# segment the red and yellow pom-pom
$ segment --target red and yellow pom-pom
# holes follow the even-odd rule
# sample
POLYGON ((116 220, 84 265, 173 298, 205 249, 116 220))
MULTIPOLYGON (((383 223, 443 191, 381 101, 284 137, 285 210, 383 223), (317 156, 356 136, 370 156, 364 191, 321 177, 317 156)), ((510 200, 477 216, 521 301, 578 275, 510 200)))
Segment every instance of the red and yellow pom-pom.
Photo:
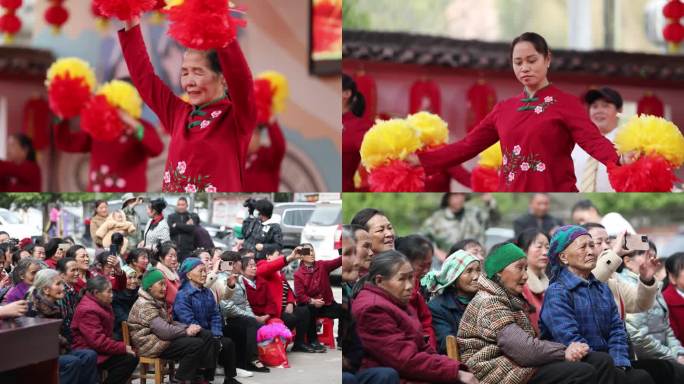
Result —
POLYGON ((108 17, 115 17, 122 21, 131 20, 134 16, 138 16, 143 13, 154 9, 157 4, 157 0, 93 0, 93 6, 97 8, 102 15, 108 17))
POLYGON ((499 188, 499 169, 478 165, 471 171, 471 187, 474 192, 497 192, 499 188))
POLYGON ((96 95, 87 103, 81 114, 81 128, 95 139, 102 141, 111 141, 119 137, 122 133, 124 129, 124 125, 120 118, 117 108, 111 105, 107 100, 106 96, 102 95, 96 95))
POLYGON ((51 110, 58 116, 63 119, 77 116, 90 97, 95 85, 95 75, 92 69, 88 63, 78 58, 61 58, 51 65, 47 72, 46 86, 48 87, 48 99, 51 110))
POLYGON ((283 112, 285 109, 285 103, 289 95, 289 85, 286 77, 282 74, 276 71, 266 71, 257 75, 256 79, 262 79, 267 80, 270 84, 272 92, 272 100, 271 107, 273 115, 283 112))
POLYGON ((423 192, 425 189, 425 170, 421 167, 414 167, 404 161, 394 160, 385 165, 380 166, 375 168, 370 172, 368 180, 371 192, 423 192))
POLYGON ((181 2, 175 1, 166 11, 170 23, 168 33, 173 38, 185 47, 201 50, 206 50, 225 47, 237 37, 237 28, 246 26, 246 21, 234 18, 231 14, 230 4, 224 0, 185 0, 181 2))
POLYGON ((641 157, 633 163, 620 166, 612 165, 608 167, 608 173, 610 182, 616 192, 670 192, 677 180, 671 165, 666 159, 658 155, 647 155, 641 157))
POLYGON ((262 125, 268 123, 272 115, 272 109, 273 89, 270 82, 265 79, 256 79, 254 82, 254 87, 255 101, 257 113, 257 124, 262 125))

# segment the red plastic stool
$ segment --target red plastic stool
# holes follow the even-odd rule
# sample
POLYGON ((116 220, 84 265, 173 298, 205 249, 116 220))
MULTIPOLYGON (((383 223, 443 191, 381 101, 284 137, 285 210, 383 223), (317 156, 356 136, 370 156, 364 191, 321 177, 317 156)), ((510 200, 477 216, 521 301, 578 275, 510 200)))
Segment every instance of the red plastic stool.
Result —
POLYGON ((321 344, 325 345, 331 349, 335 349, 336 345, 335 343, 334 330, 334 320, 330 318, 316 318, 317 333, 318 339, 321 344))

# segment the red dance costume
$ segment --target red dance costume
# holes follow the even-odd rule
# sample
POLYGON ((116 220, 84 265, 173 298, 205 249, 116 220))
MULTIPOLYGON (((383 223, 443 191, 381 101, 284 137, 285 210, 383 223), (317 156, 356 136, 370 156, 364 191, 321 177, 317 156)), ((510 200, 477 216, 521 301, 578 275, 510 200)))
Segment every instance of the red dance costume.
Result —
POLYGON ((285 155, 286 149, 286 142, 278 122, 268 123, 267 127, 270 140, 270 147, 261 146, 254 154, 248 154, 245 166, 245 171, 244 190, 251 192, 273 192, 278 191, 280 178, 281 165, 285 155))
POLYGON ((140 27, 136 27, 128 31, 119 31, 120 44, 132 79, 143 100, 155 113, 171 135, 171 139, 162 188, 163 192, 234 192, 243 190, 243 172, 247 150, 256 122, 256 112, 251 71, 236 39, 224 48, 217 49, 224 77, 228 85, 230 95, 199 106, 193 106, 181 100, 155 74, 146 49, 140 27))
POLYGON ((83 131, 71 132, 69 128, 69 120, 64 120, 55 126, 56 147, 64 152, 91 153, 88 187, 88 192, 112 192, 135 191, 143 192, 147 191, 147 170, 148 158, 155 157, 163 152, 163 144, 159 135, 152 125, 147 121, 139 120, 144 129, 141 140, 134 135, 124 134, 119 138, 113 141, 106 141, 96 140, 83 131))
POLYGON ((42 182, 40 166, 34 161, 26 160, 19 164, 9 161, 4 161, 0 160, 0 192, 41 192, 41 186, 42 182))
POLYGON ((352 192, 355 190, 353 177, 360 163, 360 150, 362 141, 365 134, 372 126, 372 122, 356 116, 350 112, 345 112, 342 117, 343 126, 342 139, 342 191, 347 192, 352 192))
POLYGON ((419 154, 420 161, 428 174, 465 162, 500 140, 503 154, 503 162, 500 173, 499 192, 576 192, 576 179, 571 154, 576 142, 590 155, 605 164, 618 164, 619 158, 611 142, 601 135, 598 129, 590 119, 586 110, 576 96, 563 92, 554 86, 550 85, 538 91, 531 99, 525 92, 498 103, 479 125, 463 139, 434 151, 419 154))

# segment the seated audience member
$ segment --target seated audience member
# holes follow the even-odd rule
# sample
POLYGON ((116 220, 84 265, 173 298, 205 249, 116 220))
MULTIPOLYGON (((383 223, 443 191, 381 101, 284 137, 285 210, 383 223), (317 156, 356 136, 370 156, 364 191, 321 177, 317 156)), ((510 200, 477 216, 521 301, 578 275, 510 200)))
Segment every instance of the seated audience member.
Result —
POLYGON ((395 232, 391 223, 382 211, 372 208, 365 208, 356 213, 351 222, 351 224, 363 227, 371 237, 371 250, 376 254, 385 251, 395 249, 395 232))
POLYGON ((539 314, 544 298, 544 294, 549 284, 549 280, 545 272, 548 265, 548 259, 549 239, 547 235, 538 229, 534 228, 529 228, 522 231, 516 238, 516 245, 525 252, 527 259, 527 273, 528 279, 523 291, 523 297, 532 305, 533 309, 529 315, 531 322, 536 332, 539 333, 538 323, 539 319, 539 314))
POLYGON ((204 330, 197 324, 186 324, 178 322, 172 320, 166 307, 166 291, 165 277, 159 270, 152 268, 143 275, 141 289, 137 291, 138 296, 128 316, 128 322, 132 344, 140 356, 179 361, 178 367, 175 371, 174 378, 179 383, 192 383, 201 368, 207 368, 214 369, 214 364, 208 364, 205 357, 213 353, 214 343, 211 332, 204 330))
POLYGON ((27 316, 62 320, 62 324, 58 335, 59 339, 60 355, 58 359, 59 367, 59 383, 95 383, 99 380, 97 368, 97 353, 91 349, 71 350, 71 334, 68 323, 65 318, 65 312, 63 304, 65 293, 63 278, 59 272, 53 269, 43 269, 36 274, 33 286, 30 291, 28 300, 30 309, 27 316))
MULTIPOLYGON (((181 287, 178 292, 173 308, 174 319, 185 324, 199 324, 203 329, 211 332, 215 348, 211 350, 210 361, 219 363, 225 369, 225 378, 224 383, 240 383, 235 379, 236 373, 236 358, 234 345, 231 339, 223 336, 223 324, 220 311, 211 291, 204 287, 207 275, 205 266, 199 258, 189 257, 184 260, 179 269, 179 276, 181 280, 181 287)), ((203 371, 204 379, 210 381, 214 380, 215 368, 203 371)))
POLYGON ((663 297, 669 310, 669 317, 671 326, 674 333, 680 343, 684 344, 684 252, 679 252, 670 256, 665 263, 669 285, 663 290, 663 297))
POLYGON ((136 271, 138 276, 142 276, 146 272, 148 268, 150 256, 150 251, 145 248, 135 248, 128 252, 126 259, 126 264, 132 268, 136 271))
POLYGON ((55 269, 58 261, 66 255, 66 251, 71 247, 60 238, 51 238, 48 242, 44 249, 44 261, 50 268, 55 269))
POLYGON ((225 284, 234 286, 233 293, 229 298, 221 300, 219 304, 225 321, 224 335, 230 338, 235 343, 237 356, 237 368, 257 372, 267 372, 271 371, 258 359, 257 341, 256 337, 258 328, 269 319, 269 315, 256 316, 253 312, 248 300, 244 281, 242 277, 242 270, 250 266, 255 269, 256 265, 253 258, 241 258, 239 253, 231 251, 225 251, 221 256, 222 261, 229 264, 230 269, 222 274, 228 274, 225 284))
MULTIPOLYGON (((266 260, 259 260, 253 268, 250 262, 243 272, 244 281, 248 299, 251 307, 255 315, 260 316, 267 315, 271 318, 279 318, 291 329, 296 331, 292 351, 312 353, 327 351, 323 346, 316 348, 304 341, 309 330, 310 322, 310 316, 307 306, 295 306, 294 295, 285 277, 280 273, 281 269, 294 260, 301 260, 300 248, 296 247, 289 256, 285 257, 279 254, 277 249, 266 255, 266 260)), ((267 245, 263 248, 268 249, 271 245, 267 245)))
POLYGON ((396 250, 406 256, 411 263, 414 273, 414 292, 409 302, 409 304, 416 313, 423 327, 424 331, 429 337, 430 344, 436 349, 437 343, 434 331, 432 327, 432 316, 426 302, 426 296, 421 291, 420 280, 431 268, 434 249, 432 242, 425 236, 415 234, 404 237, 397 238, 395 245, 396 250))
POLYGON ((105 276, 110 282, 114 291, 126 290, 127 278, 121 267, 118 257, 108 251, 102 251, 96 256, 94 265, 90 268, 90 278, 97 276, 105 276))
POLYGON ((169 310, 173 309, 175 298, 180 287, 180 279, 177 272, 178 266, 176 246, 173 242, 169 241, 163 243, 159 243, 156 247, 151 259, 151 265, 159 270, 164 274, 166 286, 166 303, 169 310))
POLYGON ((63 312, 63 321, 64 325, 63 330, 64 335, 71 345, 72 339, 71 330, 70 326, 77 306, 80 300, 81 296, 73 287, 78 278, 78 268, 77 263, 73 258, 67 257, 63 257, 57 264, 57 270, 60 274, 63 280, 64 290, 64 297, 61 299, 60 306, 63 312))
POLYGON ((460 321, 466 307, 478 291, 478 280, 481 268, 479 259, 465 250, 459 250, 445 258, 440 271, 431 271, 421 279, 421 285, 435 296, 427 303, 432 315, 432 327, 436 335, 439 353, 446 354, 446 338, 450 335, 456 336, 458 331, 460 321))
POLYGON ((20 260, 12 271, 12 281, 14 285, 7 293, 4 298, 3 303, 8 304, 18 300, 24 300, 29 290, 33 283, 36 273, 41 269, 40 262, 36 259, 30 258, 26 258, 20 260))
POLYGON ((90 276, 90 258, 85 248, 81 245, 74 245, 69 248, 66 254, 66 257, 76 260, 77 270, 77 277, 75 282, 71 284, 76 292, 80 295, 82 295, 82 291, 85 287, 88 279, 90 276))
MULTIPOLYGON (((525 253, 513 243, 505 243, 494 247, 484 262, 485 275, 479 277, 478 282, 480 288, 465 310, 459 327, 458 338, 462 359, 482 382, 491 383, 501 382, 510 383, 596 383, 596 372, 592 365, 579 361, 587 356, 590 348, 585 343, 573 342, 566 346, 562 344, 539 339, 528 317, 529 307, 522 294, 527 278, 526 268, 527 262, 525 253)), ((610 359, 607 355, 592 357, 598 361, 610 359)))
POLYGON ((449 251, 449 256, 459 250, 463 250, 469 253, 475 257, 482 262, 485 258, 485 251, 482 245, 475 239, 463 239, 452 246, 449 251))
POLYGON ((229 282, 228 278, 231 274, 221 270, 221 253, 216 253, 212 258, 211 251, 202 248, 198 248, 193 253, 193 257, 198 257, 205 265, 207 272, 207 277, 205 287, 211 290, 217 303, 224 299, 228 299, 232 296, 234 288, 234 278, 229 282))
MULTIPOLYGON (((374 253, 372 249, 372 243, 370 235, 364 227, 357 225, 350 225, 350 231, 352 231, 353 237, 353 241, 355 242, 356 246, 355 252, 358 265, 358 274, 357 278, 364 277, 367 273, 374 253)), ((354 281, 350 280, 346 280, 346 284, 352 288, 356 279, 354 281)))
MULTIPOLYGON (((684 382, 684 349, 672 330, 668 316, 668 309, 662 294, 658 292, 654 306, 646 312, 634 314, 627 314, 625 321, 627 332, 637 358, 639 362, 649 361, 654 359, 663 360, 669 363, 676 376, 675 383, 684 382)), ((620 278, 634 285, 638 285, 639 271, 648 258, 656 258, 656 250, 654 245, 649 251, 638 251, 623 258, 625 267, 620 274, 620 278)))
POLYGON ((123 271, 127 279, 126 288, 121 290, 114 291, 112 305, 115 316, 114 330, 113 332, 115 340, 121 340, 123 339, 121 331, 121 322, 127 320, 130 311, 138 296, 138 290, 140 286, 140 280, 136 271, 129 267, 123 267, 123 271))
POLYGON ((308 249, 308 254, 303 255, 298 269, 294 274, 294 288, 297 304, 307 306, 310 314, 308 340, 314 348, 321 344, 317 341, 316 326, 316 322, 317 318, 324 318, 339 319, 341 314, 341 305, 335 302, 330 282, 330 273, 341 266, 341 256, 330 260, 316 260, 315 250, 311 244, 302 244, 299 248, 304 252, 308 249))
POLYGON ((540 314, 540 328, 543 339, 551 340, 568 345, 573 342, 579 341, 588 344, 592 352, 601 352, 610 354, 613 368, 606 368, 597 373, 600 382, 653 383, 652 379, 646 371, 633 368, 629 358, 627 335, 612 294, 610 288, 596 279, 592 273, 597 261, 591 236, 583 227, 568 225, 559 228, 552 237, 549 251, 550 269, 550 282, 540 314))
POLYGON ((139 361, 131 347, 112 338, 114 315, 111 305, 113 293, 110 281, 104 276, 93 276, 87 283, 84 295, 78 305, 71 324, 74 350, 85 349, 91 349, 97 352, 97 362, 100 369, 108 371, 103 384, 124 384, 128 382, 139 361))
POLYGON ((409 301, 414 291, 413 286, 415 280, 411 264, 404 255, 392 250, 375 255, 371 263, 369 273, 364 279, 363 287, 353 301, 352 314, 356 322, 356 330, 363 348, 364 354, 359 372, 372 367, 388 367, 396 370, 403 381, 434 382, 451 382, 478 383, 472 374, 462 370, 461 363, 446 356, 438 354, 430 344, 419 320, 409 305, 409 301))

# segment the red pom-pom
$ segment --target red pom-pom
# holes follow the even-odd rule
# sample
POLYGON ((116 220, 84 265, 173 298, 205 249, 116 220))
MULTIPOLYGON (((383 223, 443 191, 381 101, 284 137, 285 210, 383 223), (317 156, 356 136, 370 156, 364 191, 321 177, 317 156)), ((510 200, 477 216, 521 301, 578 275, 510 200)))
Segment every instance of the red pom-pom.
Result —
POLYGON ((313 9, 313 34, 316 38, 313 41, 314 44, 313 49, 314 52, 328 52, 337 49, 336 45, 341 44, 342 24, 342 3, 335 1, 321 1, 316 4, 313 9))
POLYGON ((64 75, 57 75, 50 83, 48 90, 48 97, 50 109, 58 116, 63 119, 70 118, 79 115, 85 104, 89 99, 91 95, 89 86, 82 77, 73 78, 67 73, 64 75))
POLYGON ((0 31, 12 35, 16 34, 21 28, 21 20, 14 14, 10 13, 6 13, 6 14, 0 17, 0 31))
POLYGON ((669 1, 663 8, 662 12, 664 16, 668 19, 677 20, 684 17, 684 4, 678 0, 674 1, 669 1))
POLYGON ((86 132, 90 134, 94 139, 102 141, 111 141, 121 136, 124 126, 119 116, 117 109, 110 104, 104 95, 96 95, 87 103, 81 114, 81 128, 86 132))
POLYGON ((647 155, 641 157, 633 163, 625 165, 619 166, 612 165, 608 167, 608 173, 610 182, 616 192, 670 192, 677 179, 674 174, 674 170, 668 161, 659 156, 647 155))
POLYGON ((499 173, 497 169, 489 167, 484 167, 478 165, 472 170, 471 175, 471 185, 473 192, 497 192, 499 188, 499 173))
POLYGON ((206 50, 225 47, 237 37, 237 28, 246 26, 246 21, 232 17, 228 2, 224 0, 185 0, 182 4, 171 8, 167 12, 170 24, 168 34, 185 47, 201 50, 206 50))
POLYGON ((4 7, 3 8, 15 10, 21 7, 22 3, 22 0, 0 0, 0 7, 4 7))
POLYGON ((155 5, 154 10, 160 10, 166 6, 166 0, 157 0, 155 5))
POLYGON ((387 164, 376 168, 371 171, 368 179, 371 192, 421 192, 425 191, 425 170, 421 167, 413 167, 404 161, 399 160, 395 160, 387 164))
POLYGON ((46 11, 44 16, 47 23, 56 27, 60 27, 67 21, 69 14, 67 10, 61 5, 51 5, 46 11))
POLYGON ((258 79, 254 81, 254 90, 257 115, 257 124, 267 124, 271 118, 272 112, 272 106, 273 90, 270 81, 263 79, 258 79))
POLYGON ((663 36, 666 41, 673 43, 680 43, 684 38, 684 27, 678 22, 674 22, 676 23, 671 23, 665 26, 663 30, 663 36))
POLYGON ((157 4, 157 0, 93 0, 93 5, 97 7, 102 15, 106 17, 115 17, 122 21, 126 21, 131 19, 135 16, 138 16, 143 13, 154 9, 157 4))

